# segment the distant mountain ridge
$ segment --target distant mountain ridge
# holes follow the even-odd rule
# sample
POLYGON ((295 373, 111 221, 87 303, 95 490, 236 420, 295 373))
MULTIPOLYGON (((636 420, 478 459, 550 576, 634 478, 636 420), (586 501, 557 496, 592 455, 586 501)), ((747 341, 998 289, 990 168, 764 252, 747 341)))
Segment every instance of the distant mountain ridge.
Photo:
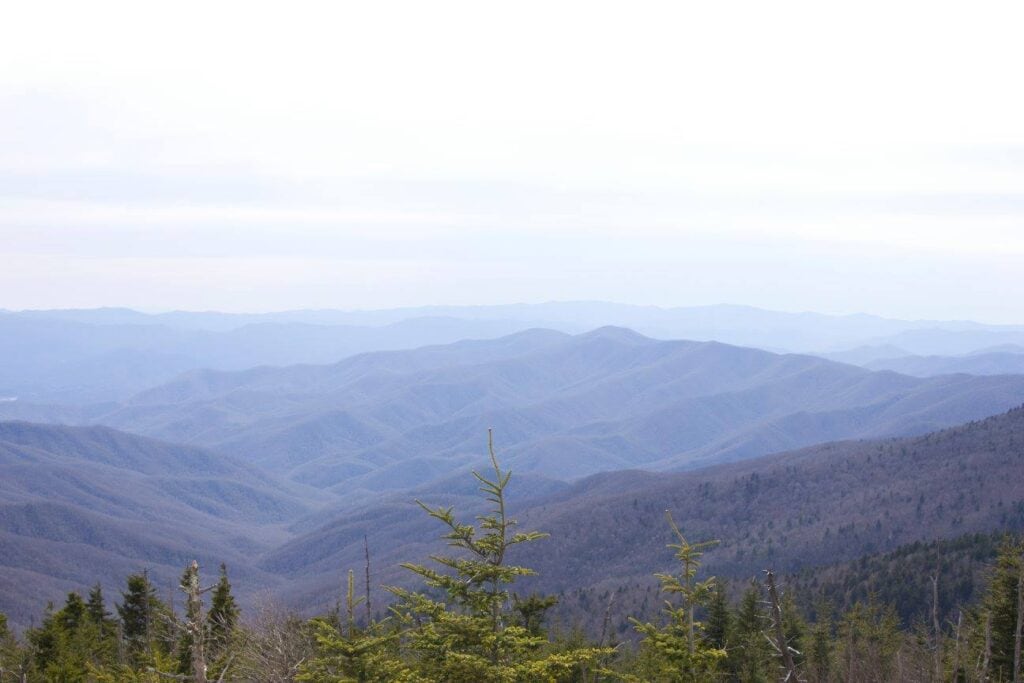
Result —
POLYGON ((875 359, 864 366, 873 370, 888 370, 919 377, 931 377, 947 374, 993 375, 1008 374, 1024 374, 1024 352, 989 352, 985 353, 974 353, 962 356, 906 356, 884 359, 875 359))
MULTIPOLYGON (((195 444, 231 455, 297 481, 331 489, 340 495, 369 497, 380 491, 410 489, 463 472, 479 449, 479 436, 492 426, 502 437, 509 465, 522 472, 565 481, 604 471, 634 468, 672 470, 759 456, 831 440, 922 433, 992 414, 1024 402, 1024 376, 916 378, 889 372, 875 372, 806 355, 782 355, 712 342, 658 341, 622 328, 608 327, 575 336, 549 330, 532 330, 492 340, 477 340, 411 350, 367 353, 327 366, 264 367, 238 372, 196 371, 124 402, 71 420, 98 423, 171 441, 195 444)), ((0 405, 0 416, 27 406, 0 405)))
POLYGON ((1024 327, 956 321, 902 321, 861 314, 844 316, 768 311, 751 307, 727 305, 666 308, 594 302, 550 302, 488 306, 441 306, 368 311, 309 310, 259 314, 235 314, 181 311, 153 314, 124 309, 0 311, 0 398, 71 405, 124 399, 141 390, 166 382, 181 372, 197 369, 238 370, 261 365, 324 364, 367 351, 417 348, 424 345, 449 343, 468 338, 493 338, 537 327, 575 334, 606 325, 628 327, 653 338, 720 342, 774 351, 807 352, 853 363, 865 363, 863 347, 901 347, 900 354, 959 354, 994 347, 1024 344, 1024 327))

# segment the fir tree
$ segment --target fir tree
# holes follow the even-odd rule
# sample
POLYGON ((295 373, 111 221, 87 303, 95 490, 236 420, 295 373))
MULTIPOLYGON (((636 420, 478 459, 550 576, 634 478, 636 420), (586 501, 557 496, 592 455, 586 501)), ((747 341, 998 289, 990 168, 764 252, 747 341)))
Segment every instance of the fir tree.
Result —
POLYGON ((90 591, 86 605, 86 611, 89 619, 97 625, 108 623, 112 615, 107 611, 104 598, 102 592, 102 586, 98 582, 90 591))
POLYGON ((220 567, 220 574, 219 579, 212 592, 210 609, 208 613, 208 632, 211 651, 216 655, 223 651, 230 641, 236 627, 240 611, 231 590, 231 585, 228 578, 226 564, 222 563, 220 567))
POLYGON ((704 630, 708 643, 716 648, 728 651, 733 633, 733 621, 726 594, 726 590, 724 585, 717 583, 712 591, 707 610, 707 617, 704 630))
POLYGON ((1007 538, 1001 546, 989 580, 988 586, 981 602, 981 609, 986 615, 978 620, 989 619, 990 632, 990 660, 989 673, 994 680, 1015 680, 1013 671, 1018 617, 1018 591, 1024 566, 1022 566, 1024 550, 1024 543, 1007 538))
POLYGON ((517 579, 535 573, 528 568, 509 564, 507 554, 515 546, 545 538, 543 533, 515 531, 516 522, 507 516, 505 491, 512 474, 500 470, 489 431, 488 447, 494 478, 474 473, 484 497, 493 506, 489 513, 478 517, 478 525, 465 524, 457 520, 451 508, 433 508, 416 501, 428 514, 448 528, 444 538, 450 546, 462 552, 458 555, 432 556, 441 569, 408 563, 403 566, 423 579, 431 590, 443 593, 445 601, 439 601, 425 594, 397 588, 388 589, 400 599, 395 611, 407 629, 405 641, 412 656, 411 666, 416 680, 455 683, 481 683, 515 681, 568 681, 584 667, 608 652, 597 648, 579 647, 553 651, 545 635, 518 624, 509 606, 511 597, 509 588, 517 579))
POLYGON ((644 635, 642 658, 645 669, 642 678, 632 674, 625 677, 629 680, 644 680, 692 682, 696 683, 713 679, 726 655, 725 651, 712 645, 703 633, 703 627, 695 618, 696 609, 706 605, 712 594, 715 582, 714 577, 701 581, 696 580, 704 551, 719 542, 713 541, 692 544, 686 539, 667 510, 668 523, 679 542, 667 546, 675 551, 675 557, 682 566, 681 574, 656 574, 663 592, 679 598, 678 605, 667 599, 664 611, 667 617, 667 624, 660 626, 631 619, 636 629, 644 635))
POLYGON ((5 683, 9 681, 21 681, 26 679, 30 663, 29 653, 19 643, 9 626, 7 616, 0 611, 0 683, 5 683))
POLYGON ((773 680, 772 673, 776 670, 772 660, 771 647, 766 636, 768 618, 763 605, 760 587, 752 582, 741 597, 735 620, 735 645, 729 652, 728 667, 735 679, 747 683, 758 683, 773 680))
POLYGON ((231 586, 228 577, 226 564, 221 563, 218 582, 212 589, 210 608, 205 617, 206 656, 209 663, 210 677, 217 680, 230 665, 233 659, 232 646, 235 640, 240 610, 231 591, 231 586))
POLYGON ((357 625, 354 609, 366 599, 356 597, 354 574, 350 569, 348 576, 345 600, 346 608, 344 618, 339 614, 332 618, 320 618, 313 621, 317 646, 317 655, 302 665, 297 680, 310 683, 360 683, 374 681, 401 681, 422 680, 413 677, 411 669, 400 659, 396 646, 399 634, 387 622, 371 623, 362 628, 357 625))
POLYGON ((33 648, 35 669, 48 681, 76 681, 84 679, 91 667, 99 667, 112 663, 114 652, 110 642, 105 640, 99 624, 95 624, 90 618, 86 603, 78 593, 68 593, 64 606, 54 613, 51 606, 39 627, 28 631, 27 636, 33 648))
POLYGON ((149 580, 147 572, 130 575, 127 579, 127 588, 122 594, 123 602, 115 607, 121 622, 122 636, 128 659, 134 666, 141 666, 147 661, 152 662, 157 652, 164 655, 170 651, 170 624, 172 615, 164 603, 157 598, 155 589, 149 580))

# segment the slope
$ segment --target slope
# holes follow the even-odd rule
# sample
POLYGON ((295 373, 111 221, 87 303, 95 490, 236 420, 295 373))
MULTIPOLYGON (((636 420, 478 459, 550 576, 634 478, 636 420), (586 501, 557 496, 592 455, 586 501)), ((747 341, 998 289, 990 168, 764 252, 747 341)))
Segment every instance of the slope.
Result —
POLYGON ((176 445, 126 434, 104 427, 66 427, 18 422, 0 422, 0 567, 7 581, 16 582, 21 589, 0 588, 0 610, 10 613, 14 621, 38 609, 40 592, 52 599, 57 588, 81 587, 99 579, 111 587, 128 573, 147 567, 163 585, 178 575, 185 562, 194 557, 210 566, 226 560, 250 586, 268 585, 269 577, 253 569, 250 558, 287 538, 286 524, 324 501, 322 495, 274 480, 245 464, 198 448, 176 445))
POLYGON ((481 434, 493 426, 503 445, 507 461, 514 469, 557 479, 573 479, 598 472, 634 468, 670 470, 747 458, 835 439, 921 433, 1002 411, 1024 401, 1024 376, 919 378, 871 371, 810 356, 783 355, 711 342, 657 341, 621 328, 603 328, 577 336, 537 329, 494 340, 472 341, 414 350, 363 354, 330 366, 261 368, 235 373, 199 371, 139 395, 120 408, 91 416, 93 421, 173 441, 191 442, 236 456, 298 481, 335 489, 346 496, 413 488, 464 470, 479 451, 481 434))
MULTIPOLYGON (((539 577, 526 587, 566 595, 568 612, 579 611, 570 596, 579 588, 600 591, 651 586, 650 575, 671 567, 670 539, 663 511, 670 510, 690 540, 721 539, 721 545, 706 555, 706 573, 738 578, 752 575, 769 566, 785 573, 852 560, 865 554, 883 552, 917 541, 956 537, 966 533, 1024 529, 1024 408, 920 437, 831 443, 748 461, 671 475, 633 472, 599 474, 543 497, 521 500, 512 507, 523 528, 550 532, 551 538, 516 554, 511 561, 538 569, 539 577)), ((285 593, 300 605, 317 606, 341 567, 360 566, 363 534, 368 534, 381 582, 407 581, 397 564, 400 560, 416 560, 438 550, 430 530, 439 531, 414 506, 396 499, 340 517, 268 554, 263 567, 291 578, 285 593)), ((439 493, 420 496, 430 504, 461 504, 463 516, 470 518, 476 509, 461 499, 439 493)))

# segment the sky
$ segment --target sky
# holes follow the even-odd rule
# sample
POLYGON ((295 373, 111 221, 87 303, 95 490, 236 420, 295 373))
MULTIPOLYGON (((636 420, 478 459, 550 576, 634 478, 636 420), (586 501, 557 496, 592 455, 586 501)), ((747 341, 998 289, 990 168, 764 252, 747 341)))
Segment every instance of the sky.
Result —
POLYGON ((1024 324, 1024 88, 1019 87, 1024 9, 1020 2, 890 2, 879 3, 649 2, 14 3, 0 28, 0 309, 124 306, 151 311, 176 309, 244 311, 591 300, 671 306, 732 303, 782 309, 1024 324))

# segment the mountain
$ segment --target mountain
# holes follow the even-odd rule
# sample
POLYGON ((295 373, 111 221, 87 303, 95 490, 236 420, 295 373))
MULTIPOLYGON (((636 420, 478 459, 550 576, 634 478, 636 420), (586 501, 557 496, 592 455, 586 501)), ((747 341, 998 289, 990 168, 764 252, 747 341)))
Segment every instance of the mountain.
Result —
POLYGON ((982 352, 995 347, 1018 347, 1024 344, 1024 332, 1015 327, 963 329, 945 328, 941 326, 922 326, 871 340, 868 344, 879 346, 891 346, 906 350, 910 355, 925 355, 954 356, 982 352))
POLYGON ((78 404, 121 400, 191 369, 238 370, 261 365, 323 364, 368 351, 414 348, 472 338, 492 338, 539 327, 574 333, 609 325, 631 328, 653 338, 713 341, 777 351, 814 352, 831 359, 858 364, 895 355, 966 353, 989 347, 1024 344, 1024 328, 957 321, 900 321, 865 315, 832 316, 813 313, 788 313, 727 305, 667 308, 594 302, 551 302, 492 306, 445 306, 365 311, 303 310, 258 314, 180 311, 152 314, 125 309, 0 311, 0 398, 49 403, 78 404), (890 347, 903 349, 894 355, 890 347))
MULTIPOLYGON (((706 572, 741 580, 768 566, 839 586, 863 579, 841 564, 922 541, 1024 528, 1024 449, 1024 407, 1000 415, 917 437, 827 443, 796 451, 679 473, 621 471, 598 474, 569 484, 516 470, 508 505, 523 527, 548 532, 551 538, 521 549, 510 560, 539 570, 538 577, 522 587, 561 594, 563 617, 604 611, 609 590, 617 593, 616 618, 660 605, 650 574, 671 567, 664 511, 669 509, 691 540, 718 538, 723 543, 706 555, 706 572)), ((147 567, 159 586, 169 586, 192 557, 209 567, 226 560, 244 604, 265 589, 307 612, 334 603, 340 573, 364 564, 364 535, 369 543, 375 586, 409 581, 399 562, 421 560, 443 547, 438 524, 411 501, 455 506, 460 518, 471 519, 483 509, 474 480, 464 472, 409 491, 384 493, 356 504, 323 491, 301 487, 214 452, 125 434, 103 427, 68 427, 11 422, 0 423, 0 608, 21 624, 46 601, 99 580, 115 591, 127 574, 147 567)), ((465 466, 486 467, 486 458, 479 452, 465 466)), ((915 549, 911 564, 925 561, 915 549)))
MULTIPOLYGON (((669 509, 689 540, 721 539, 721 544, 706 554, 705 573, 737 579, 754 576, 769 567, 788 573, 835 565, 921 541, 1024 528, 1024 417, 1023 406, 997 416, 918 437, 829 443, 783 454, 677 474, 618 472, 596 475, 544 496, 522 499, 511 507, 522 528, 549 532, 552 537, 519 550, 510 561, 537 569, 539 577, 523 586, 561 594, 566 615, 590 611, 590 623, 599 623, 610 590, 621 596, 616 605, 617 619, 637 606, 628 595, 648 596, 651 610, 660 605, 651 574, 671 568, 670 535, 663 513, 669 509), (580 604, 581 595, 604 595, 606 599, 580 604)), ((438 550, 438 525, 414 506, 391 500, 339 517, 289 542, 265 557, 262 568, 289 577, 282 589, 295 603, 313 607, 337 580, 339 569, 361 565, 364 533, 375 556, 374 565, 382 583, 407 580, 396 564, 401 560, 418 559, 438 550)), ((462 497, 439 492, 417 492, 427 504, 454 505, 462 517, 471 519, 478 509, 462 497)), ((514 474, 511 489, 519 485, 514 474)))
POLYGON ((469 337, 490 338, 521 330, 518 324, 499 321, 470 321, 448 318, 419 318, 403 320, 383 327, 367 327, 311 324, 300 322, 257 322, 215 331, 159 323, 166 318, 127 311, 102 309, 96 312, 83 311, 0 314, 0 397, 28 402, 78 404, 122 400, 146 388, 161 384, 188 370, 203 368, 238 370, 255 366, 333 362, 354 354, 372 350, 413 348, 429 344, 448 343, 469 337))
POLYGON ((347 496, 413 488, 464 470, 480 450, 480 437, 492 426, 502 442, 508 463, 519 471, 564 480, 604 471, 634 468, 673 470, 757 456, 835 439, 921 433, 1001 411, 1024 401, 1024 377, 948 376, 924 379, 854 367, 811 356, 777 354, 711 342, 658 341, 621 328, 604 328, 578 336, 537 329, 493 340, 479 340, 413 350, 362 354, 329 366, 264 367, 238 372, 198 371, 140 394, 115 409, 91 415, 88 420, 159 438, 201 445, 251 462, 294 480, 329 488, 347 496))
POLYGON ((171 444, 115 431, 105 427, 68 427, 20 422, 0 422, 0 576, 0 610, 9 613, 16 623, 64 591, 100 580, 113 589, 127 574, 147 567, 162 587, 177 577, 185 563, 194 557, 210 567, 223 560, 237 569, 237 577, 253 588, 272 584, 271 577, 254 569, 249 558, 287 539, 285 525, 325 502, 323 494, 280 481, 241 462, 198 448, 171 444))
POLYGON ((918 377, 931 377, 939 375, 960 373, 978 375, 1024 374, 1024 353, 1004 352, 989 352, 987 353, 974 353, 962 356, 906 356, 873 360, 865 364, 867 368, 875 370, 888 370, 918 377))
POLYGON ((904 349, 891 345, 881 345, 875 346, 865 345, 844 351, 815 354, 833 361, 862 366, 866 366, 870 363, 875 361, 893 359, 912 355, 904 349))

